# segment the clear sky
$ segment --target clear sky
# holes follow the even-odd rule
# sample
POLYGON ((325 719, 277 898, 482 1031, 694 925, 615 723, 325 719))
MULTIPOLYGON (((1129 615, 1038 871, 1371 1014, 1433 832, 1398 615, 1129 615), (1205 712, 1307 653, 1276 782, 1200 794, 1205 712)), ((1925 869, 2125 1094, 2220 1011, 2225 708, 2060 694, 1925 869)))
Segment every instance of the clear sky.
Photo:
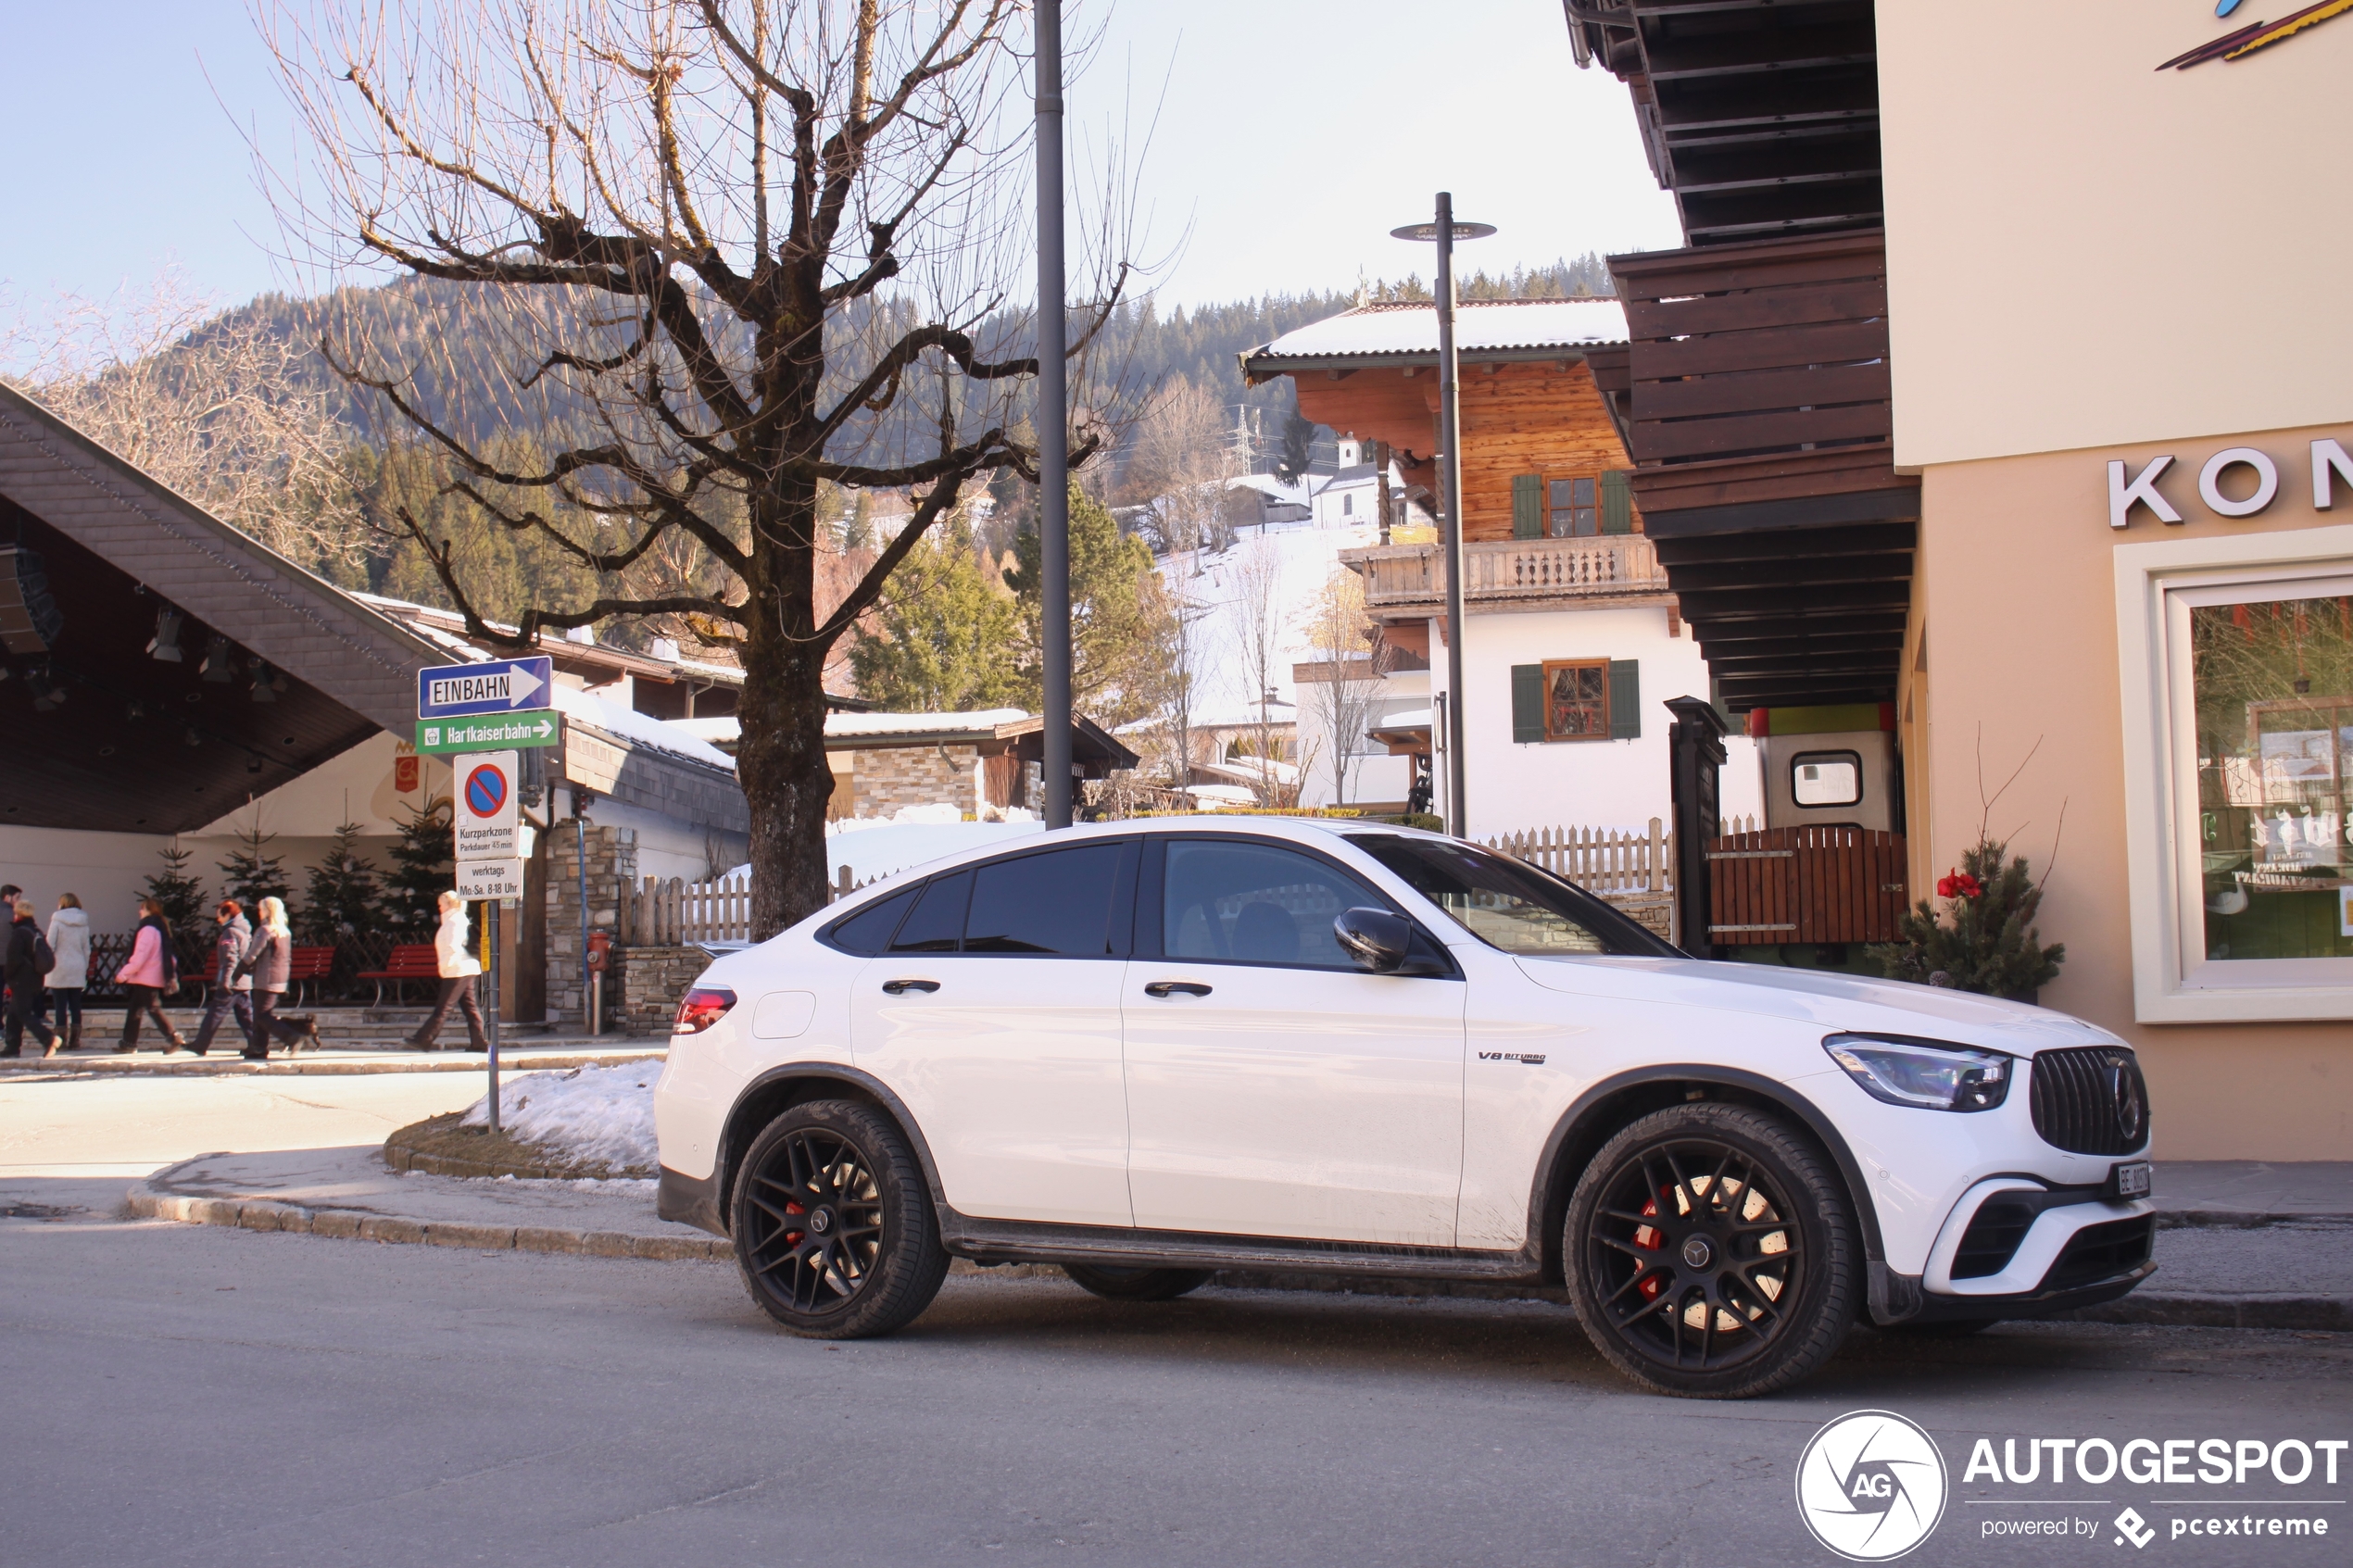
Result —
MULTIPOLYGON (((1452 188, 1458 215, 1499 224, 1501 234, 1465 250, 1463 265, 1504 269, 1584 252, 1679 245, 1672 207, 1647 173, 1626 90, 1604 71, 1575 69, 1558 0, 1074 0, 1073 21, 1098 17, 1108 28, 1100 58, 1071 95, 1074 122, 1159 120, 1138 182, 1156 255, 1184 244, 1160 286, 1165 303, 1220 300, 1429 270, 1428 247, 1387 239, 1388 229, 1428 217, 1433 192, 1452 188)), ((241 0, 0 0, 0 60, 6 61, 0 124, 0 287, 31 307, 56 288, 100 295, 176 264, 193 285, 227 304, 295 281, 271 257, 279 240, 239 126, 281 155, 291 146, 291 120, 241 0)))

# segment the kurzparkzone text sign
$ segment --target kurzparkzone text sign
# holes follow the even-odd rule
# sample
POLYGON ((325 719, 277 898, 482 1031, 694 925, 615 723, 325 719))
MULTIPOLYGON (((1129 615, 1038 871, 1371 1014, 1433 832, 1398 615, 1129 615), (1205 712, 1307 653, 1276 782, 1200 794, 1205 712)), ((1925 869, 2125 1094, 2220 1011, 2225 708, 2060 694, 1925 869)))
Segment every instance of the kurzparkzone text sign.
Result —
POLYGON ((464 665, 424 668, 418 671, 418 717, 422 720, 490 713, 510 713, 547 706, 546 692, 552 686, 552 662, 547 655, 464 665))
POLYGON ((461 865, 477 861, 508 861, 519 856, 519 804, 516 786, 518 754, 512 750, 464 756, 455 770, 454 858, 461 865))
POLYGON ((560 718, 550 709, 535 709, 505 716, 418 721, 416 748, 420 753, 437 755, 527 747, 544 747, 558 745, 561 734, 560 718))

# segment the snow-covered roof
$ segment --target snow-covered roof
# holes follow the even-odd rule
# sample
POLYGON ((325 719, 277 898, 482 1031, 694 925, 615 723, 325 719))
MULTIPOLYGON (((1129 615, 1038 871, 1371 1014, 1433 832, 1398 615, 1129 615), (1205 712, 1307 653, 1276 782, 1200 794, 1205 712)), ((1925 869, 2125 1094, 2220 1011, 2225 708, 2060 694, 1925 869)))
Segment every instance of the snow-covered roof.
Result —
POLYGON ((1394 732, 1405 732, 1429 729, 1433 721, 1433 709, 1424 709, 1392 713, 1374 722, 1367 733, 1394 732))
MULTIPOLYGON (((1435 361, 1438 346, 1437 313, 1434 302, 1387 302, 1365 305, 1293 331, 1241 355, 1245 376, 1253 383, 1285 373, 1293 366, 1340 360, 1435 361)), ((1465 300, 1457 307, 1455 337, 1458 353, 1466 359, 1501 358, 1518 353, 1626 343, 1628 334, 1623 307, 1614 298, 1582 297, 1563 299, 1465 300)))
MULTIPOLYGON (((744 672, 737 666, 671 653, 656 654, 616 647, 595 641, 580 642, 554 632, 542 631, 536 646, 558 659, 607 664, 623 672, 661 671, 670 678, 687 678, 722 684, 741 685, 744 672)), ((408 630, 458 659, 471 662, 510 656, 510 649, 493 650, 472 640, 458 611, 358 591, 349 591, 349 596, 400 621, 408 630)), ((489 621, 494 630, 510 633, 518 629, 504 622, 489 621)))
POLYGON ((559 684, 550 691, 551 706, 569 720, 580 721, 617 737, 732 773, 736 768, 735 759, 699 736, 682 729, 677 722, 657 719, 600 696, 559 684))
POLYGON ((972 731, 992 731, 1001 725, 1017 722, 1031 716, 1024 709, 1013 707, 979 710, 928 712, 836 712, 827 714, 825 732, 829 738, 853 736, 972 731))

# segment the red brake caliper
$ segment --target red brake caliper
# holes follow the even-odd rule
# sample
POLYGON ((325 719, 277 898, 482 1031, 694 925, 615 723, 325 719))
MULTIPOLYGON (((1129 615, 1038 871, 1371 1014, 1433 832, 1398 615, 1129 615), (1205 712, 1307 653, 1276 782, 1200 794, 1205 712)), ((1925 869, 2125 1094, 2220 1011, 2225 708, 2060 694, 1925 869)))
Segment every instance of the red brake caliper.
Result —
MULTIPOLYGON (((788 1229, 786 1234, 786 1245, 797 1247, 805 1239, 805 1231, 788 1229)), ((804 1206, 795 1201, 788 1201, 786 1206, 786 1214, 790 1215, 800 1215, 806 1212, 804 1206)))
MULTIPOLYGON (((1633 1245, 1639 1248, 1655 1251, 1664 1248, 1663 1233, 1652 1226, 1638 1226, 1632 1237, 1633 1245)), ((1664 1288, 1664 1275, 1654 1273, 1642 1279, 1637 1288, 1645 1300, 1655 1300, 1664 1288)), ((1658 1199, 1653 1198, 1646 1201, 1640 1213, 1646 1217, 1655 1217, 1659 1213, 1658 1199)))

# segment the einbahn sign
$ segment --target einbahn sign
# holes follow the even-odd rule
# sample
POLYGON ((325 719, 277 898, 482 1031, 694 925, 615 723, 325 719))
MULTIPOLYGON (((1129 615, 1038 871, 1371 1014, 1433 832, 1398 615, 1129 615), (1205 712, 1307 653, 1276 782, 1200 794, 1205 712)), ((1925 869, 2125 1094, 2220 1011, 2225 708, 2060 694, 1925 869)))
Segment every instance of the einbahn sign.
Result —
POLYGON ((553 686, 552 661, 547 655, 464 665, 423 668, 418 671, 418 717, 422 720, 494 713, 512 714, 525 709, 539 709, 547 707, 547 692, 553 686))

